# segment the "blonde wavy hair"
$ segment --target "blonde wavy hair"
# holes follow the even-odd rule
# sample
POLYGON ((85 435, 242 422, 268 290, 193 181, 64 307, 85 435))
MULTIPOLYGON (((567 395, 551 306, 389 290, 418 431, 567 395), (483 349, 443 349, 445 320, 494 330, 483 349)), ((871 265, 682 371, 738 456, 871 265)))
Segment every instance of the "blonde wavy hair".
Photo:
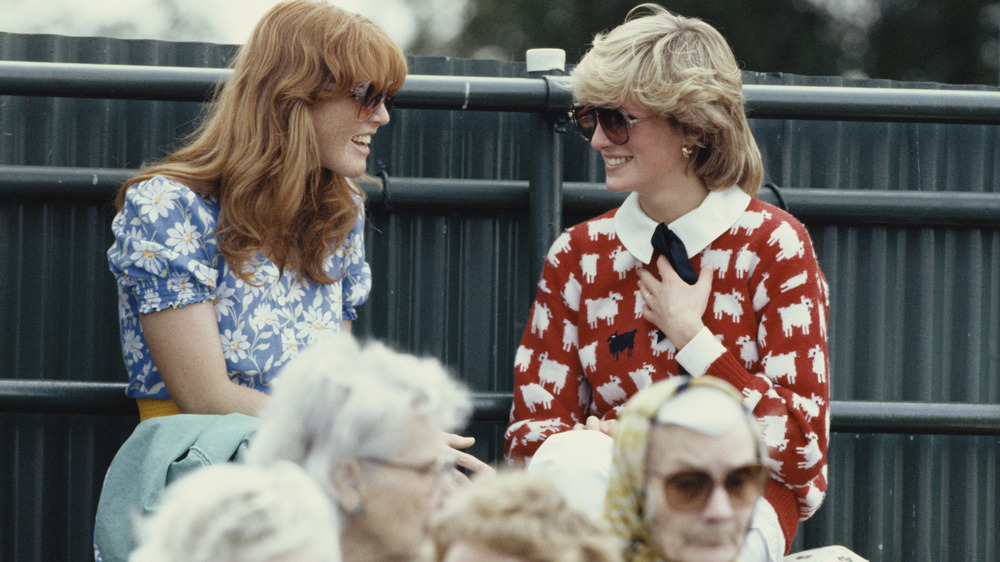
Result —
POLYGON ((402 86, 408 70, 404 54, 386 33, 365 17, 340 9, 321 0, 293 0, 279 3, 265 14, 234 58, 232 77, 219 88, 204 120, 182 148, 128 180, 117 193, 116 205, 121 209, 127 188, 136 183, 160 175, 184 184, 201 195, 218 198, 221 207, 217 231, 219 250, 234 273, 250 283, 250 273, 242 266, 260 250, 267 249, 278 264, 321 284, 335 282, 323 268, 324 259, 344 242, 361 211, 364 193, 356 184, 321 167, 318 146, 310 108, 320 102, 347 94, 358 82, 369 81, 378 90, 395 95, 402 86))
POLYGON ((492 550, 530 562, 622 562, 624 545, 581 511, 572 506, 562 497, 552 481, 546 476, 519 470, 504 470, 494 474, 477 475, 471 484, 455 490, 431 522, 437 561, 443 560, 451 546, 460 542, 484 546, 492 550))
POLYGON ((751 133, 745 111, 741 70, 729 45, 718 31, 702 20, 675 15, 657 4, 643 4, 631 9, 624 23, 609 32, 597 34, 590 49, 572 72, 575 104, 618 107, 633 103, 648 108, 656 114, 674 121, 686 137, 694 139, 696 150, 693 160, 694 171, 712 191, 736 185, 752 196, 758 192, 763 179, 763 166, 759 149, 751 133))

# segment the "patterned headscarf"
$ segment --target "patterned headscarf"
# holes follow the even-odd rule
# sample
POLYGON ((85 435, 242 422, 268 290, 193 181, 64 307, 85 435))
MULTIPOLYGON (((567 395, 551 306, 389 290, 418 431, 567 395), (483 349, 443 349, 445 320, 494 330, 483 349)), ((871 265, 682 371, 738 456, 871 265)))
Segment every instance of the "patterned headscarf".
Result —
POLYGON ((645 489, 647 453, 650 434, 659 410, 669 400, 690 387, 716 387, 742 404, 742 397, 734 387, 718 378, 707 376, 696 378, 681 376, 660 381, 635 394, 624 406, 619 416, 614 432, 613 454, 605 502, 604 517, 612 532, 627 544, 626 559, 632 562, 651 562, 664 559, 653 538, 653 532, 645 514, 645 489))

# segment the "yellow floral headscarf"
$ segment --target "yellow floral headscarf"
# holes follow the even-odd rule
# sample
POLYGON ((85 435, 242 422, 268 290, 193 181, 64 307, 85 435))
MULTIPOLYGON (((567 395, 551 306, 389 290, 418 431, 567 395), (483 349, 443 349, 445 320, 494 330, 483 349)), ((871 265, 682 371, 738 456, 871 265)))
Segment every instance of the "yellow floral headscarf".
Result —
POLYGON ((696 378, 681 376, 660 381, 635 394, 623 407, 615 427, 611 469, 605 498, 604 517, 612 532, 626 543, 626 560, 633 562, 651 562, 664 559, 653 539, 653 533, 644 512, 645 501, 646 461, 650 432, 658 412, 665 403, 688 387, 709 386, 718 388, 742 404, 742 397, 734 387, 718 378, 707 376, 696 378))

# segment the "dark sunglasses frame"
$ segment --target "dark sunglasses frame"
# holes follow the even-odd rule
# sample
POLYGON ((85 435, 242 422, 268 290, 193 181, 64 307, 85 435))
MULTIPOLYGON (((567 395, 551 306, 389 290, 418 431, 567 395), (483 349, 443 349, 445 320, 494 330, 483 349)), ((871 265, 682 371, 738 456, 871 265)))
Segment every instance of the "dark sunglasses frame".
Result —
POLYGON ((366 81, 359 84, 349 91, 349 95, 359 103, 359 109, 357 117, 358 121, 370 121, 377 111, 380 104, 384 105, 387 111, 391 111, 394 104, 394 97, 389 95, 387 91, 376 92, 374 86, 370 81, 366 81))
POLYGON ((733 506, 745 507, 754 503, 763 494, 764 488, 770 475, 770 469, 762 464, 750 464, 730 470, 719 483, 713 476, 702 470, 684 470, 670 474, 650 473, 663 480, 663 491, 670 506, 677 511, 698 511, 704 508, 709 497, 716 487, 721 485, 725 490, 733 506))
POLYGON ((600 107, 576 105, 571 110, 570 114, 579 135, 587 142, 592 142, 598 123, 609 141, 617 145, 624 145, 629 141, 631 126, 637 123, 656 116, 637 118, 630 115, 624 110, 620 108, 600 107))

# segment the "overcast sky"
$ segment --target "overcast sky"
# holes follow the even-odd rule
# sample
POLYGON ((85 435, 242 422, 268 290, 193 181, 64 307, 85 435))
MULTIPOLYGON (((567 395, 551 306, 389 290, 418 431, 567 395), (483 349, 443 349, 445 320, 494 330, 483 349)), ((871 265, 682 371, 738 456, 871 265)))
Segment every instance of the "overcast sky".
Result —
MULTIPOLYGON (((0 0, 0 31, 23 33, 40 33, 82 36, 99 36, 140 39, 157 39, 238 44, 244 42, 254 24, 278 0, 0 0)), ((334 5, 368 16, 404 48, 413 40, 416 16, 406 0, 331 0, 334 5)), ((444 13, 456 14, 455 4, 465 4, 460 0, 431 0, 428 4, 453 7, 444 13)), ((457 29, 457 22, 451 21, 440 27, 441 32, 457 29)))

